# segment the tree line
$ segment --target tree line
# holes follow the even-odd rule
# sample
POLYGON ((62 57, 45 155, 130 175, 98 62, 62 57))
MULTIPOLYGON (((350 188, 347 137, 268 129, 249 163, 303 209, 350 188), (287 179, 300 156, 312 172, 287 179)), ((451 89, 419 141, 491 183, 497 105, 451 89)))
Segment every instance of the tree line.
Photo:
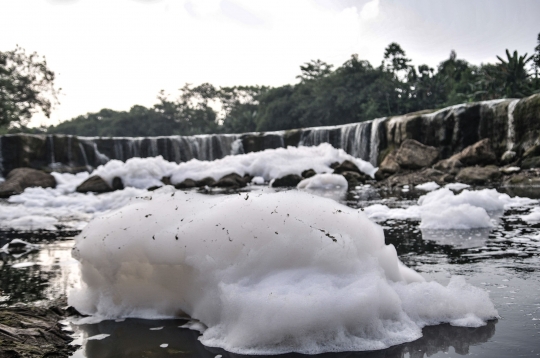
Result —
MULTIPOLYGON (((43 71, 37 78, 46 82, 28 93, 28 105, 11 105, 9 96, 5 96, 4 85, 9 82, 9 73, 5 75, 10 54, 0 53, 0 126, 4 124, 4 132, 22 131, 70 134, 86 136, 139 136, 184 135, 280 130, 314 126, 345 124, 428 109, 437 109, 456 104, 501 98, 521 98, 540 92, 540 33, 538 43, 531 56, 507 50, 504 56, 497 56, 499 62, 475 65, 457 57, 454 51, 435 68, 425 65, 413 66, 404 49, 395 42, 386 47, 382 63, 376 67, 354 55, 338 68, 318 59, 301 65, 297 83, 278 87, 252 86, 218 87, 205 83, 195 86, 186 83, 175 97, 160 92, 155 105, 149 108, 135 104, 128 112, 108 109, 82 115, 54 126, 30 129, 24 126, 33 110, 40 107, 47 115, 58 92, 53 86, 54 74, 46 68, 46 63, 37 61, 34 53, 34 74, 43 71)), ((25 57, 20 48, 11 54, 25 57)))

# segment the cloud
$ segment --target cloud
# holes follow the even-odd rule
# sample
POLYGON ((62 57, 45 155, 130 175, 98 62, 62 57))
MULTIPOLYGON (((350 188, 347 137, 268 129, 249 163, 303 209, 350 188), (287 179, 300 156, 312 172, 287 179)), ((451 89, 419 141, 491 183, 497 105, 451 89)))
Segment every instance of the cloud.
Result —
POLYGON ((364 5, 360 13, 360 16, 362 20, 371 20, 377 18, 379 14, 379 0, 372 0, 364 5))

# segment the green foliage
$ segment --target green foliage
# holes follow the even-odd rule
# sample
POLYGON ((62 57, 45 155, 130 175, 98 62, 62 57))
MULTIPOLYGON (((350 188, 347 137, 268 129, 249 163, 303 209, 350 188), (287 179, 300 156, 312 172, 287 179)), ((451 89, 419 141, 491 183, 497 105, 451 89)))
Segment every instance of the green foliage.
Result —
POLYGON ((337 69, 319 59, 301 65, 298 84, 272 88, 257 86, 241 86, 217 88, 207 82, 198 86, 184 85, 175 99, 160 92, 157 103, 151 109, 136 105, 128 112, 119 112, 106 109, 70 120, 48 129, 48 133, 64 133, 84 135, 117 136, 189 135, 203 133, 237 133, 255 131, 285 130, 303 127, 345 124, 429 109, 436 109, 460 103, 502 98, 521 98, 540 91, 540 80, 526 69, 529 63, 538 74, 540 55, 540 34, 534 56, 521 55, 507 51, 505 60, 499 56, 499 63, 476 66, 458 58, 454 51, 435 68, 424 65, 413 67, 403 48, 398 43, 392 43, 385 49, 383 63, 376 67, 354 55, 337 69))
POLYGON ((14 51, 0 52, 0 127, 15 123, 22 125, 26 124, 35 112, 41 110, 48 118, 53 107, 57 102, 57 96, 59 92, 54 86, 55 74, 47 66, 46 60, 36 54, 38 53, 26 54, 25 50, 17 46, 14 51))

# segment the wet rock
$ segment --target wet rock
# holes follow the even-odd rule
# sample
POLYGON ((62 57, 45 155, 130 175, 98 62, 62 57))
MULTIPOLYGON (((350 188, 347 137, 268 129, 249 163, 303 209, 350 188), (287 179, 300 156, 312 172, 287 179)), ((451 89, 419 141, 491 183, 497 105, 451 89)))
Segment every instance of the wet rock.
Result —
POLYGON ((517 153, 514 151, 505 151, 501 157, 501 162, 504 164, 510 163, 514 160, 516 159, 517 153))
POLYGON ((352 162, 348 160, 346 160, 334 168, 334 174, 341 174, 345 172, 355 172, 361 174, 363 174, 356 165, 352 162))
POLYGON ((491 164, 495 163, 497 159, 496 155, 492 149, 490 139, 486 138, 472 145, 467 147, 459 153, 457 155, 460 162, 464 164, 464 166, 485 165, 491 164))
MULTIPOLYGON (((526 154, 533 146, 538 145, 537 141, 540 136, 540 93, 526 98, 521 99, 516 105, 513 113, 514 121, 515 140, 521 148, 526 154)), ((538 156, 540 153, 531 155, 532 156, 538 156)))
POLYGON ((469 184, 481 185, 489 183, 497 180, 501 178, 501 173, 498 167, 494 165, 491 165, 483 167, 466 167, 460 170, 460 171, 456 177, 457 181, 469 184))
POLYGON ((124 185, 122 179, 119 177, 114 177, 112 183, 112 190, 116 191, 117 190, 122 190, 124 189, 124 185))
POLYGON ((26 188, 33 187, 53 188, 56 187, 56 181, 52 175, 39 170, 28 168, 16 168, 9 172, 4 182, 0 184, 0 198, 6 198, 10 196, 22 193, 26 188))
POLYGON ((102 193, 110 192, 113 190, 106 181, 99 176, 95 175, 90 177, 82 183, 75 190, 80 193, 89 193, 87 192, 102 193))
POLYGON ((413 139, 408 139, 403 142, 398 150, 397 149, 395 160, 402 168, 409 169, 418 169, 430 166, 434 164, 439 155, 437 148, 425 145, 413 139))
POLYGON ((69 343, 74 340, 66 332, 62 331, 62 327, 58 322, 67 315, 62 309, 57 307, 43 308, 26 306, 22 307, 16 307, 0 308, 0 357, 69 357, 78 347, 69 343))
POLYGON ((197 186, 195 181, 191 179, 186 179, 180 183, 174 185, 175 188, 178 189, 184 189, 193 188, 197 186))
POLYGON ((346 171, 341 173, 347 181, 348 182, 348 186, 349 188, 353 188, 357 185, 363 184, 368 178, 365 174, 361 174, 353 171, 346 171))
POLYGON ((154 191, 160 188, 162 188, 162 186, 158 185, 154 185, 156 186, 152 186, 146 189, 149 191, 154 191))
POLYGON ((453 156, 449 158, 438 162, 433 166, 434 169, 450 173, 455 175, 456 174, 460 171, 462 167, 464 167, 463 163, 460 161, 458 156, 453 156))
POLYGON ((527 187, 540 187, 540 172, 537 168, 537 170, 525 170, 519 173, 507 176, 504 181, 504 185, 508 186, 527 187))
POLYGON ((330 164, 330 168, 333 169, 337 168, 340 164, 339 162, 335 162, 330 164))
POLYGON ((242 177, 234 172, 223 177, 217 181, 217 182, 213 185, 217 187, 228 188, 238 188, 245 187, 250 180, 251 180, 248 175, 248 177, 242 177))
POLYGON ((376 187, 397 187, 405 185, 414 186, 429 182, 435 182, 441 186, 445 185, 447 183, 454 181, 454 176, 450 174, 431 168, 424 168, 423 170, 417 171, 403 171, 392 175, 376 184, 376 187))
POLYGON ((500 168, 501 173, 505 175, 509 175, 519 173, 521 170, 521 168, 516 166, 510 166, 506 167, 500 168))
POLYGON ((389 176, 394 174, 400 171, 401 167, 396 160, 396 150, 387 155, 381 163, 378 170, 375 174, 375 178, 378 180, 382 180, 389 176))
POLYGON ((307 169, 302 172, 301 175, 304 179, 309 178, 317 174, 316 173, 313 169, 307 169))
POLYGON ((162 177, 161 179, 161 182, 165 185, 172 185, 170 178, 170 176, 166 177, 162 177))
POLYGON ((536 156, 534 157, 528 157, 522 160, 521 165, 522 168, 527 169, 536 168, 540 168, 540 156, 536 156))
POLYGON ((290 174, 281 178, 275 179, 273 183, 272 182, 272 187, 296 187, 301 180, 303 180, 304 179, 300 176, 294 174, 290 174))
POLYGON ((206 177, 198 181, 196 181, 196 186, 199 187, 204 187, 206 186, 210 187, 215 185, 216 183, 215 179, 214 179, 211 177, 206 177))

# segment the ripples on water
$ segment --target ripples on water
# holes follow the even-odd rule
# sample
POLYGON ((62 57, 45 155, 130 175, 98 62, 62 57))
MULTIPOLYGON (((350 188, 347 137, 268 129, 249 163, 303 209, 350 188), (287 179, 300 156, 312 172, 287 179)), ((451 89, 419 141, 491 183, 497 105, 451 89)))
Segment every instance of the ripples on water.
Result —
MULTIPOLYGON (((389 220, 379 223, 384 229, 387 243, 395 246, 402 261, 422 273, 424 277, 446 284, 452 275, 463 275, 471 284, 487 289, 502 318, 479 328, 452 327, 448 324, 424 328, 422 339, 377 352, 349 352, 319 355, 323 357, 443 357, 466 355, 486 357, 531 357, 540 355, 540 279, 538 273, 540 269, 540 223, 530 225, 519 218, 533 208, 523 207, 505 211, 493 229, 457 230, 420 230, 418 221, 404 220, 389 220)), ((46 232, 25 233, 19 232, 0 232, 0 247, 14 238, 41 244, 41 248, 17 258, 1 252, 0 271, 0 305, 7 306, 22 302, 44 303, 61 296, 78 284, 78 265, 71 255, 73 232, 51 234, 46 232)), ((75 357, 166 357, 171 356, 194 357, 238 357, 223 350, 205 347, 197 340, 198 332, 179 328, 186 321, 178 320, 155 321, 149 320, 128 319, 120 322, 112 321, 67 327, 74 330, 82 347, 75 353, 75 357), (99 334, 111 334, 103 340, 85 340, 99 334), (156 327, 164 327, 159 330, 149 330, 156 327)), ((393 207, 407 207, 415 204, 420 193, 414 190, 390 192, 363 187, 348 193, 339 199, 350 207, 361 208, 378 203, 393 207)), ((540 196, 540 189, 517 194, 533 198, 540 196)), ((289 354, 284 357, 301 357, 296 354, 289 354)))

